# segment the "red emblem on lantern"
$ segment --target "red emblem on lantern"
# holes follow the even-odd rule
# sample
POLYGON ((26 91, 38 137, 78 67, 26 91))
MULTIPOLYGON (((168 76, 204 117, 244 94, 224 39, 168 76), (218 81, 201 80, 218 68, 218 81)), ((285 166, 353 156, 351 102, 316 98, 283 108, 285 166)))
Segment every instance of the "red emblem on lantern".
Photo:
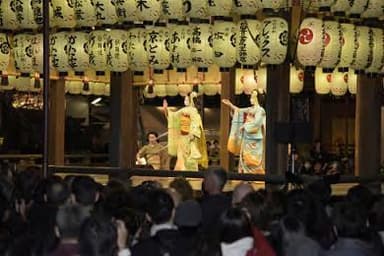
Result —
POLYGON ((348 73, 344 74, 344 77, 343 78, 345 83, 348 83, 348 73))
POLYGON ((299 36, 299 42, 302 44, 307 44, 311 43, 311 42, 313 39, 313 33, 311 29, 307 28, 304 28, 300 31, 299 36))
POLYGON ((327 82, 330 83, 332 82, 332 74, 327 74, 326 77, 327 82))
POLYGON ((303 71, 299 71, 298 74, 298 78, 301 83, 304 79, 304 72, 303 71))
POLYGON ((324 36, 324 45, 327 46, 329 44, 330 40, 330 35, 327 33, 325 33, 324 36))

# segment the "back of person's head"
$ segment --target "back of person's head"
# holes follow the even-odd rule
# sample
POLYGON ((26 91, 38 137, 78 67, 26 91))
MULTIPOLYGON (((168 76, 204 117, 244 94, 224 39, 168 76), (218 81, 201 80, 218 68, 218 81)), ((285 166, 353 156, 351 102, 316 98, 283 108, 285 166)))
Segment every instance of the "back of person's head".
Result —
POLYGON ((242 182, 235 187, 232 194, 232 205, 235 205, 240 203, 248 194, 253 192, 254 190, 251 184, 242 182))
POLYGON ((168 222, 172 220, 174 208, 174 203, 172 197, 165 191, 161 189, 157 189, 150 192, 149 191, 148 197, 150 200, 150 204, 147 205, 147 212, 153 223, 158 224, 160 224, 168 222))
POLYGON ((76 205, 71 205, 70 204, 59 207, 56 218, 56 222, 58 227, 61 238, 74 238, 78 237, 79 231, 81 226, 83 222, 89 215, 89 211, 83 207, 76 205))
POLYGON ((384 198, 382 195, 381 197, 377 199, 373 205, 372 209, 370 210, 369 217, 369 222, 370 224, 373 228, 375 230, 378 232, 380 231, 384 231, 384 198))
POLYGON ((126 207, 120 207, 115 213, 114 218, 123 221, 128 232, 128 239, 131 240, 133 239, 140 229, 145 221, 145 213, 142 212, 132 208, 126 207))
POLYGON ((17 190, 18 198, 23 199, 24 199, 27 204, 30 200, 31 200, 33 195, 41 180, 40 170, 38 168, 30 167, 32 168, 27 168, 26 170, 19 173, 18 174, 15 179, 15 183, 17 190))
POLYGON ((194 200, 188 200, 179 204, 177 208, 176 209, 174 223, 180 228, 196 228, 200 226, 202 219, 202 212, 200 204, 194 200))
POLYGON ((348 190, 347 195, 346 197, 347 201, 358 204, 361 204, 363 208, 364 207, 367 208, 371 208, 373 201, 374 197, 372 192, 365 186, 359 184, 359 185, 354 186, 348 190))
POLYGON ((331 192, 332 192, 330 184, 326 182, 323 180, 319 180, 314 182, 313 182, 308 185, 307 189, 311 194, 312 196, 316 197, 319 201, 325 205, 328 203, 329 203, 331 196, 331 192))
POLYGON ((245 196, 241 202, 239 206, 245 208, 249 214, 251 218, 252 224, 258 227, 259 229, 264 230, 266 229, 269 221, 269 217, 267 208, 266 207, 266 201, 264 197, 261 193, 257 192, 252 192, 245 196))
POLYGON ((338 236, 344 238, 365 239, 369 233, 368 224, 368 214, 367 210, 360 205, 354 203, 348 202, 341 202, 336 204, 333 210, 333 218, 334 224, 336 228, 338 236))
POLYGON ((227 173, 223 168, 219 167, 211 167, 205 172, 204 183, 204 189, 208 194, 212 194, 217 193, 222 191, 227 181, 227 173))
POLYGON ((169 185, 169 187, 174 188, 181 196, 181 200, 184 201, 193 199, 193 189, 189 182, 183 177, 176 177, 169 185))
POLYGON ((236 207, 237 208, 230 208, 223 213, 220 218, 220 233, 219 231, 220 242, 228 243, 232 243, 236 241, 245 237, 252 237, 252 231, 251 224, 245 212, 241 209, 236 207))
POLYGON ((72 184, 72 192, 74 196, 76 203, 78 203, 82 205, 87 206, 93 205, 98 198, 99 187, 97 183, 91 177, 87 176, 76 176, 73 181, 72 184))
POLYGON ((52 176, 46 179, 45 188, 45 198, 46 202, 50 204, 59 206, 64 204, 70 196, 70 192, 67 186, 67 185, 60 177, 56 176, 52 176))
POLYGON ((80 256, 111 256, 116 255, 117 249, 117 234, 116 227, 107 219, 92 217, 84 221, 81 228, 79 238, 79 248, 80 256))

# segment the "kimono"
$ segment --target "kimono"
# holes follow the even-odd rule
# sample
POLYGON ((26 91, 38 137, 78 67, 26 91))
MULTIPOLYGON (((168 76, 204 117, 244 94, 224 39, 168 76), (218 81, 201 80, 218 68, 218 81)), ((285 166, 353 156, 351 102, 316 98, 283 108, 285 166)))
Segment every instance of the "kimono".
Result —
POLYGON ((229 152, 239 156, 239 165, 238 167, 239 173, 243 173, 264 174, 264 140, 265 118, 265 111, 261 106, 257 105, 252 107, 239 109, 235 112, 232 119, 230 135, 228 141, 227 147, 229 152), (241 126, 244 126, 244 130, 240 130, 241 126))
POLYGON ((147 164, 152 166, 155 170, 162 169, 167 169, 167 158, 165 148, 160 144, 156 144, 154 145, 146 145, 142 147, 138 153, 139 157, 144 157, 146 160, 147 164))
POLYGON ((177 156, 177 162, 176 160, 175 170, 182 170, 197 171, 199 164, 203 167, 206 168, 208 164, 208 160, 205 136, 201 118, 196 108, 191 106, 187 106, 176 112, 169 112, 168 117, 168 153, 173 156, 177 156))

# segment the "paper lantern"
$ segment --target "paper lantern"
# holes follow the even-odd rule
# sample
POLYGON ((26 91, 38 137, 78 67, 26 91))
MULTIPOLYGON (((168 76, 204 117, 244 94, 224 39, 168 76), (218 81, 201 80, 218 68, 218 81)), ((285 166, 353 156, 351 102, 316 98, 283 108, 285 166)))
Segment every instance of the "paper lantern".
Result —
POLYGON ((304 66, 316 66, 320 62, 322 55, 323 50, 324 52, 324 30, 323 21, 319 19, 315 18, 307 18, 302 21, 300 26, 299 33, 297 51, 297 56, 300 63, 304 66))
POLYGON ((296 67, 292 66, 290 68, 290 77, 289 92, 294 94, 301 93, 303 89, 304 85, 304 71, 301 69, 297 69, 296 67))
POLYGON ((214 83, 210 83, 208 84, 204 84, 203 89, 205 95, 210 96, 215 96, 219 91, 219 86, 221 85, 214 83))
POLYGON ((136 10, 136 0, 125 0, 123 1, 115 1, 116 12, 118 19, 122 22, 129 22, 138 21, 139 19, 138 14, 136 10))
POLYGON ((185 69, 192 65, 192 61, 191 52, 189 45, 191 38, 192 32, 192 28, 187 25, 177 25, 172 28, 169 38, 170 46, 169 44, 170 50, 170 55, 172 66, 176 68, 185 69))
POLYGON ((267 91, 267 69, 265 68, 260 68, 256 71, 256 75, 255 77, 257 85, 257 89, 259 93, 266 93, 267 91))
POLYGON ((254 70, 243 70, 243 73, 240 79, 243 85, 243 92, 248 95, 249 95, 255 90, 257 90, 258 86, 256 79, 256 75, 254 70))
POLYGON ((151 67, 156 70, 164 70, 168 68, 170 64, 170 54, 167 48, 167 41, 169 37, 169 33, 168 28, 164 27, 157 26, 147 30, 146 48, 147 50, 148 62, 151 67))
POLYGON ((355 46, 356 40, 356 26, 352 24, 342 23, 340 24, 341 28, 341 36, 342 34, 341 43, 342 47, 341 48, 339 67, 343 69, 347 68, 352 64, 355 46))
POLYGON ((57 32, 59 33, 55 33, 50 36, 50 54, 52 66, 55 69, 59 72, 67 72, 71 69, 68 62, 68 58, 66 53, 66 49, 68 41, 68 32, 57 32))
POLYGON ((331 93, 336 96, 343 96, 347 92, 348 86, 348 75, 347 71, 346 73, 335 71, 332 76, 331 93))
POLYGON ((32 36, 32 60, 33 70, 41 74, 43 73, 43 56, 44 58, 43 49, 43 34, 36 34, 32 36))
POLYGON ((331 7, 335 2, 335 0, 316 0, 318 1, 318 5, 319 11, 324 12, 326 12, 331 11, 331 7))
POLYGON ((18 34, 13 37, 13 50, 15 62, 16 69, 20 72, 23 73, 33 73, 33 63, 32 58, 33 54, 32 43, 33 35, 29 34, 18 34))
POLYGON ((184 19, 185 18, 185 14, 184 9, 183 0, 163 0, 162 3, 162 9, 163 13, 162 14, 162 18, 167 19, 171 22, 179 20, 179 21, 184 19))
MULTIPOLYGON (((43 17, 44 13, 43 6, 43 0, 31 0, 31 7, 33 11, 35 21, 38 26, 42 26, 43 24, 43 17)), ((56 26, 55 22, 53 19, 53 9, 51 3, 50 3, 48 7, 49 9, 49 15, 50 27, 52 27, 56 26)))
POLYGON ((321 68, 316 68, 315 75, 315 89, 316 93, 321 94, 327 94, 330 92, 332 83, 332 73, 323 73, 321 68))
POLYGON ((357 26, 356 29, 356 35, 357 35, 354 49, 354 53, 353 60, 350 67, 356 70, 363 70, 369 66, 372 60, 372 36, 370 32, 370 28, 365 26, 357 26))
POLYGON ((53 21, 58 27, 65 28, 71 28, 75 27, 76 23, 74 5, 72 0, 51 0, 52 7, 53 11, 53 21))
POLYGON ((106 83, 104 89, 104 96, 110 96, 110 84, 108 83, 106 83))
POLYGON ((129 42, 128 51, 129 52, 128 56, 130 68, 134 71, 139 71, 143 72, 148 69, 149 62, 145 45, 147 35, 147 31, 143 28, 136 28, 128 31, 128 44, 129 42))
POLYGON ((208 12, 210 16, 230 16, 232 8, 233 2, 232 0, 212 0, 208 1, 208 12))
POLYGON ((188 84, 182 83, 178 85, 178 92, 181 96, 185 97, 186 96, 190 93, 192 92, 193 86, 190 84, 188 84))
POLYGON ((178 85, 176 84, 168 84, 166 88, 167 96, 177 96, 178 94, 178 85))
POLYGON ((100 82, 90 82, 89 85, 91 93, 92 94, 98 96, 102 96, 104 94, 104 90, 105 84, 100 82))
POLYGON ((191 43, 191 55, 193 63, 200 68, 207 68, 213 64, 213 50, 210 43, 212 35, 212 29, 211 25, 207 24, 193 24, 193 27, 191 43))
POLYGON ((380 0, 369 0, 368 3, 368 5, 366 9, 362 14, 361 17, 364 18, 378 18, 384 15, 384 1, 380 0))
POLYGON ((184 2, 185 12, 186 16, 193 19, 207 19, 209 14, 208 13, 208 4, 206 0, 185 0, 184 2))
POLYGON ((89 34, 85 32, 71 32, 68 36, 67 52, 68 62, 69 66, 76 72, 85 72, 89 67, 88 43, 89 39, 89 34))
POLYGON ((113 0, 93 0, 93 3, 96 17, 98 25, 113 25, 117 23, 118 21, 118 17, 116 11, 115 5, 115 1, 113 0))
POLYGON ((108 34, 106 57, 107 57, 107 66, 109 71, 116 72, 122 72, 126 71, 129 67, 128 56, 128 33, 124 30, 111 30, 108 34))
POLYGON ((262 3, 262 7, 264 11, 271 11, 269 10, 277 11, 281 8, 284 8, 285 2, 284 0, 263 0, 262 3))
POLYGON ((78 80, 74 81, 68 81, 68 93, 73 94, 81 94, 83 90, 83 86, 84 86, 82 81, 78 80))
POLYGON ((263 22, 263 27, 261 35, 261 41, 260 45, 261 49, 261 58, 263 63, 270 64, 276 64, 274 65, 282 64, 286 58, 288 45, 288 25, 287 21, 282 18, 266 18, 263 22))
POLYGON ((18 21, 16 13, 16 11, 13 7, 12 9, 11 2, 13 6, 13 0, 4 0, 0 1, 0 27, 1 29, 10 30, 16 30, 18 27, 18 21))
POLYGON ((302 0, 301 3, 303 10, 308 13, 317 13, 319 10, 319 1, 317 0, 302 0))
POLYGON ((14 82, 14 86, 17 91, 24 92, 28 92, 30 89, 30 77, 28 76, 24 76, 26 77, 17 77, 14 82))
POLYGON ((166 89, 167 85, 163 84, 156 84, 154 87, 154 91, 156 95, 156 96, 160 97, 164 97, 167 96, 167 91, 166 89))
POLYGON ((107 48, 108 32, 104 30, 93 30, 89 35, 88 49, 89 57, 89 67, 97 71, 102 72, 106 70, 107 64, 107 48))
POLYGON ((262 1, 260 0, 236 0, 238 1, 234 1, 233 7, 233 11, 237 14, 242 15, 256 15, 256 12, 262 8, 262 1))
POLYGON ((0 33, 0 71, 2 71, 6 70, 9 64, 10 58, 10 52, 11 54, 10 46, 7 35, 3 33, 0 33))
POLYGON ((36 22, 34 14, 34 10, 32 8, 31 1, 26 1, 16 0, 11 2, 11 6, 15 11, 17 20, 19 24, 19 28, 24 29, 36 29, 38 28, 38 24, 36 22))
POLYGON ((92 3, 92 0, 74 0, 74 8, 75 12, 76 26, 79 27, 93 27, 97 25, 97 22, 95 9, 92 3))
POLYGON ((357 90, 357 75, 356 75, 354 70, 352 69, 350 69, 347 75, 348 87, 348 91, 352 94, 356 94, 357 90))
POLYGON ((261 57, 261 51, 259 46, 259 42, 257 40, 260 34, 262 27, 262 23, 256 20, 248 19, 240 20, 238 29, 236 42, 237 46, 236 52, 237 54, 237 60, 240 64, 245 65, 256 65, 260 61, 261 57))
POLYGON ((356 17, 356 18, 360 17, 360 16, 366 9, 368 5, 368 1, 371 1, 369 0, 353 0, 352 3, 351 7, 349 11, 349 15, 352 17, 356 17))
POLYGON ((223 21, 215 21, 213 28, 213 32, 212 43, 214 55, 213 56, 213 60, 215 64, 222 68, 228 68, 233 67, 236 63, 236 26, 233 22, 223 21))
POLYGON ((158 0, 136 0, 136 12, 138 16, 139 20, 144 21, 151 22, 151 23, 157 20, 161 17, 162 11, 162 1, 158 0))
POLYGON ((348 0, 336 0, 334 4, 331 6, 331 10, 334 15, 337 16, 345 16, 348 11, 349 11, 351 6, 350 5, 350 1, 348 0))
POLYGON ((341 48, 341 39, 342 37, 339 23, 335 21, 324 21, 324 51, 323 56, 319 65, 320 67, 327 68, 335 68, 338 63, 340 58, 341 48))
POLYGON ((379 73, 384 64, 384 34, 382 29, 376 28, 371 28, 372 40, 372 60, 370 65, 366 70, 367 73, 379 73))
POLYGON ((239 95, 243 93, 244 89, 244 74, 245 70, 237 69, 236 70, 236 74, 235 91, 235 95, 239 95))

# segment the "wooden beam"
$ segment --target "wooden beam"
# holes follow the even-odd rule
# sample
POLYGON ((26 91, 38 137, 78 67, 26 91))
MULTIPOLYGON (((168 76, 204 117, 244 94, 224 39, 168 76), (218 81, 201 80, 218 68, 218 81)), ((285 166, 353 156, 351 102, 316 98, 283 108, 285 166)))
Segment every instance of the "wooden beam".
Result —
MULTIPOLYGON (((228 171, 233 171, 235 167, 234 166, 234 159, 233 155, 228 152, 227 148, 228 136, 229 138, 231 123, 230 108, 221 104, 220 107, 220 165, 228 171)), ((229 99, 232 103, 234 100, 235 84, 236 76, 236 72, 235 68, 231 68, 230 72, 221 72, 222 89, 221 90, 221 99, 229 99)))
POLYGON ((110 157, 110 162, 112 166, 123 168, 131 168, 135 166, 137 148, 138 128, 137 130, 138 114, 137 115, 138 105, 139 89, 133 86, 133 74, 130 70, 125 72, 121 73, 112 72, 111 77, 111 129, 112 133, 111 144, 109 151, 110 157))
POLYGON ((358 75, 357 85, 356 106, 355 131, 355 174, 359 176, 367 178, 372 177, 376 177, 378 174, 380 166, 380 134, 381 102, 380 103, 381 95, 381 86, 382 80, 379 78, 371 78, 366 75, 358 75))
POLYGON ((64 165, 65 133, 65 79, 60 79, 58 80, 51 80, 49 86, 49 128, 48 132, 49 138, 49 143, 48 147, 49 153, 49 165, 64 165))

